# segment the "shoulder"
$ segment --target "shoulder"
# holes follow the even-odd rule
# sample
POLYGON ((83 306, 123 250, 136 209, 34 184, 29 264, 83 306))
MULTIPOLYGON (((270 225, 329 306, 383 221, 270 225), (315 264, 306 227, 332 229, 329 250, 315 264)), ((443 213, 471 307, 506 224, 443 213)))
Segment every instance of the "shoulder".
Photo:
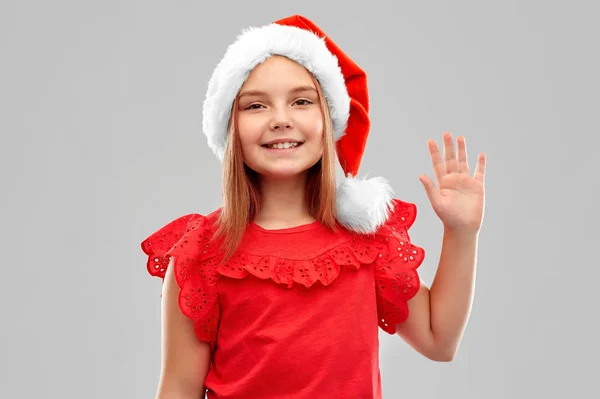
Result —
POLYGON ((404 201, 394 197, 391 201, 390 210, 386 221, 380 230, 380 232, 386 233, 390 230, 407 230, 414 224, 417 214, 417 206, 413 203, 404 201))
POLYGON ((178 305, 184 315, 193 321, 196 336, 202 341, 211 342, 212 348, 214 347, 219 317, 219 310, 217 285, 218 277, 213 259, 216 255, 217 249, 212 240, 215 225, 220 209, 206 215, 195 213, 187 214, 176 218, 157 229, 141 242, 142 251, 147 255, 147 262, 146 266, 149 273, 164 280, 168 266, 173 268, 175 279, 180 290, 178 298, 178 305))
POLYGON ((378 227, 374 231, 366 233, 358 232, 352 232, 360 237, 372 238, 374 236, 384 236, 404 231, 405 233, 414 224, 417 214, 417 206, 413 203, 402 200, 398 198, 392 198, 388 203, 387 212, 382 221, 378 223, 378 227))
POLYGON ((170 257, 184 252, 191 256, 196 252, 206 251, 206 246, 202 250, 199 243, 205 244, 211 241, 215 231, 216 222, 222 208, 220 208, 206 215, 195 213, 186 214, 175 218, 156 229, 141 242, 141 247, 144 253, 148 256, 147 269, 150 274, 159 277, 164 278, 165 273, 170 257))
POLYGON ((416 295, 420 287, 420 280, 418 269, 423 262, 425 255, 425 249, 412 242, 409 232, 410 227, 414 224, 417 214, 417 208, 415 204, 394 198, 386 222, 380 227, 376 233, 368 238, 368 242, 378 253, 374 261, 377 292, 377 301, 379 321, 379 326, 389 334, 395 334, 397 324, 405 322, 409 315, 408 301, 416 295))

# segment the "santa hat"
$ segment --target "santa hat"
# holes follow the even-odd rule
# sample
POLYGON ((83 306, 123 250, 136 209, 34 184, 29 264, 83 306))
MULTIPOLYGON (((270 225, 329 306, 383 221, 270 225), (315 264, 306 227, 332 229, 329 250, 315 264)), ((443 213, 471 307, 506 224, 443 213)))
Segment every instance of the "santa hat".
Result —
POLYGON ((387 220, 392 202, 392 189, 381 176, 363 180, 356 178, 365 148, 370 127, 368 90, 366 73, 311 21, 299 15, 295 15, 258 28, 249 28, 243 31, 228 48, 224 56, 215 69, 209 82, 203 112, 203 130, 208 140, 208 144, 219 160, 223 161, 226 144, 228 124, 234 100, 249 74, 255 67, 273 55, 285 56, 306 68, 319 82, 330 109, 338 158, 346 177, 337 185, 336 206, 338 222, 350 230, 361 233, 373 233, 387 220))

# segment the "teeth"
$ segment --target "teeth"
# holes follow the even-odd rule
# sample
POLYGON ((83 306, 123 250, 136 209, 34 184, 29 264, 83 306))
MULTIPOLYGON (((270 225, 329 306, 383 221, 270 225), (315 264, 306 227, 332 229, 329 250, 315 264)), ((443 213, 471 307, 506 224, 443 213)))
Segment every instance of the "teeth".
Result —
POLYGON ((293 142, 287 142, 283 143, 278 143, 271 145, 267 145, 267 147, 275 149, 285 149, 298 146, 301 143, 293 142))

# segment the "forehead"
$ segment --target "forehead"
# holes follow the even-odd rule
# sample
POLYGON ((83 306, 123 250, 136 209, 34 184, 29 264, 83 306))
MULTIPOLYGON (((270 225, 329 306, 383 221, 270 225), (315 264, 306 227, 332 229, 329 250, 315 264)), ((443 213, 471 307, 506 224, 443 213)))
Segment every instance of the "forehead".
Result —
POLYGON ((250 73, 241 89, 252 90, 258 89, 265 90, 303 85, 314 86, 312 76, 304 67, 294 61, 282 56, 275 55, 270 57, 262 63, 255 67, 250 73))

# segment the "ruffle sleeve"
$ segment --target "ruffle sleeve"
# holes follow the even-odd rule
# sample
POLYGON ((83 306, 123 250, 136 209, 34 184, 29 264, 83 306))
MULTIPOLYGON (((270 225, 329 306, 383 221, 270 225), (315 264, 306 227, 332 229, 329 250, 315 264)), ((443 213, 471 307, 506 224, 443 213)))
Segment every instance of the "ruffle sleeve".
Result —
POLYGON ((164 280, 165 274, 171 257, 174 258, 173 268, 175 277, 180 290, 178 302, 179 307, 184 315, 193 321, 195 333, 199 340, 210 343, 214 347, 219 318, 218 293, 217 289, 218 277, 215 267, 216 245, 211 241, 212 231, 208 218, 198 214, 190 214, 178 218, 167 224, 152 234, 141 243, 142 250, 148 256, 147 263, 147 269, 150 274, 164 280))
POLYGON ((396 325, 405 322, 409 315, 408 301, 418 293, 420 286, 420 278, 417 270, 424 260, 425 252, 421 247, 414 245, 411 241, 408 231, 416 219, 417 209, 415 205, 393 198, 393 208, 388 220, 378 231, 374 238, 377 242, 380 253, 374 263, 377 294, 378 319, 380 328, 389 334, 396 334, 396 325))

